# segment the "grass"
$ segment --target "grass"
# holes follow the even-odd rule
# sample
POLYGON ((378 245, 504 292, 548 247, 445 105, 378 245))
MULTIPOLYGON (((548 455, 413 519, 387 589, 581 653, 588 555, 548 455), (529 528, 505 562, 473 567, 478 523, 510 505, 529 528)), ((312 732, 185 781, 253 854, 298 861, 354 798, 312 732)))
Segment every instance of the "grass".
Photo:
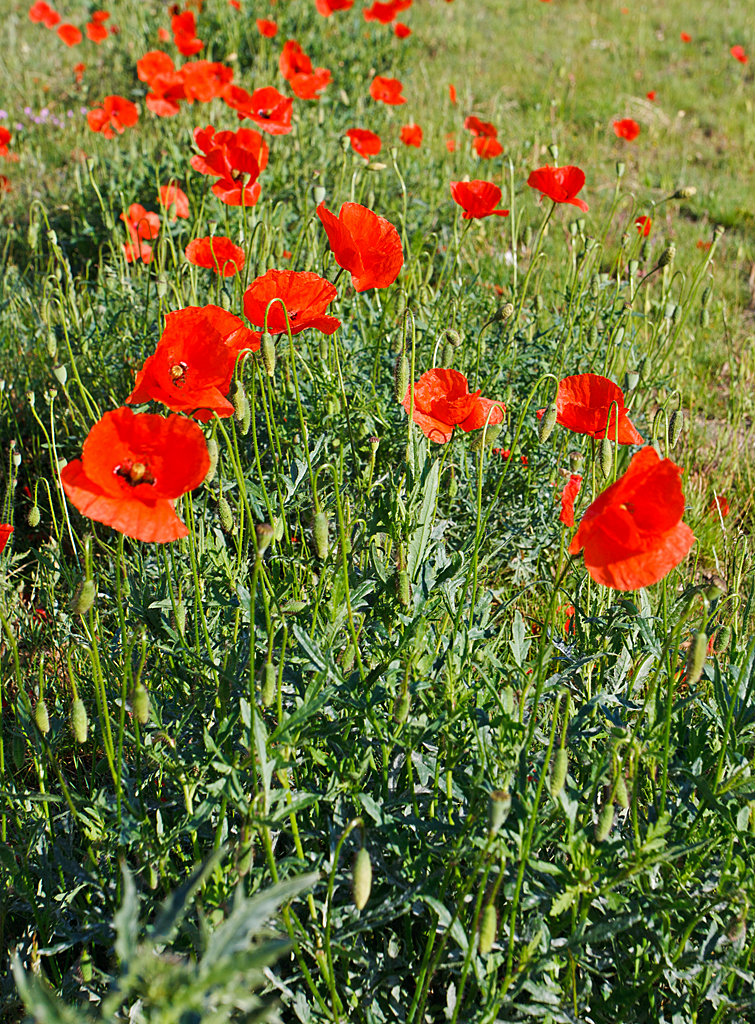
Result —
POLYGON ((18 957, 0 984, 3 1019, 48 1021, 138 1012, 154 1021, 251 1018, 276 999, 283 1021, 743 1022, 752 1020, 755 651, 750 531, 753 486, 749 271, 752 248, 752 72, 729 57, 729 46, 753 44, 745 4, 666 4, 656 10, 610 3, 427 3, 401 15, 415 31, 404 43, 354 10, 323 19, 301 0, 270 8, 281 26, 275 41, 257 37, 253 17, 211 0, 197 17, 206 56, 229 63, 246 89, 276 83, 280 41, 294 37, 335 79, 319 103, 296 102, 294 133, 273 140, 260 204, 246 213, 220 204, 189 166, 194 126, 237 127, 234 114, 218 100, 157 120, 142 107, 138 126, 111 142, 90 132, 80 111, 112 91, 144 101, 134 65, 169 19, 157 5, 113 5, 119 35, 70 51, 17 7, 5 11, 2 73, 20 162, 3 167, 14 189, 2 197, 4 270, 0 300, 0 396, 7 516, 17 529, 2 559, 0 948, 18 957), (241 315, 244 287, 271 266, 337 274, 314 208, 320 188, 331 210, 350 199, 373 208, 399 227, 407 262, 392 288, 358 294, 340 278, 337 334, 281 336, 274 377, 253 357, 237 369, 252 412, 207 425, 220 450, 216 476, 177 504, 190 536, 168 545, 139 544, 81 516, 63 497, 58 475, 104 412, 122 405, 170 310, 213 302, 241 315), (597 586, 567 550, 572 533, 558 521, 558 500, 574 452, 586 459, 578 513, 630 462, 622 448, 604 478, 595 444, 560 427, 541 445, 534 411, 549 404, 559 376, 592 370, 625 384, 632 422, 684 468, 685 517, 698 539, 689 557, 657 586, 624 594, 597 586), (393 368, 404 347, 418 375, 447 358, 509 412, 493 448, 459 432, 446 447, 427 443, 393 397, 393 368), (533 265, 546 205, 524 184, 530 170, 554 159, 585 168, 590 214, 557 208, 533 265), (216 228, 245 247, 245 273, 224 280, 183 260, 184 245, 216 228), (511 217, 462 223, 447 186, 466 174, 498 182, 511 217), (152 265, 125 263, 120 215, 134 201, 161 214, 152 265), (484 164, 471 156, 462 120, 472 113, 496 123, 506 155, 484 164), (366 91, 375 71, 401 77, 409 103, 394 110, 372 102, 366 91), (385 145, 369 169, 339 141, 353 125, 378 131, 385 145), (191 218, 171 225, 155 196, 171 176, 189 193, 191 218), (363 848, 372 862, 370 896, 356 908, 351 873, 363 848), (643 130, 631 146, 613 137, 611 120, 633 115, 643 130), (421 150, 401 147, 397 130, 413 116, 425 131, 421 150), (685 412, 680 440, 671 446, 664 424, 678 406, 685 412), (45 106, 66 125, 36 124, 22 110, 45 106), (254 527, 268 521, 276 534, 260 558, 254 527), (671 241, 677 259, 640 285, 671 241), (645 246, 632 225, 641 212, 655 219, 645 246), (318 511, 328 518, 327 546, 313 534, 318 511), (715 492, 729 497, 726 519, 710 510, 715 492), (273 943, 266 926, 281 903, 276 927, 287 943, 273 943), (692 658, 700 634, 713 642, 707 658, 692 658), (89 66, 79 87, 69 70, 79 58, 89 66))

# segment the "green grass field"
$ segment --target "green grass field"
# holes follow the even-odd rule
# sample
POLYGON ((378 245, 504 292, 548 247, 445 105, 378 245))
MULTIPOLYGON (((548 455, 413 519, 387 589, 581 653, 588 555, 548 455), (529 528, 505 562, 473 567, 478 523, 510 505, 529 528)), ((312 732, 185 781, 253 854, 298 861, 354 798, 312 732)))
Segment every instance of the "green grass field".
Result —
POLYGON ((83 31, 95 9, 71 6, 50 29, 16 4, 3 3, 0 55, 2 522, 14 528, 0 557, 0 1013, 3 1021, 101 1021, 472 1022, 735 1024, 753 1021, 755 790, 755 578, 750 559, 753 486, 753 190, 755 26, 747 3, 417 0, 385 24, 364 18, 361 3, 323 18, 313 0, 208 0, 192 7, 201 50, 181 56, 167 5, 113 3, 103 31, 67 47, 56 30, 67 22, 83 31), (250 93, 271 85, 293 100, 289 132, 237 117, 219 80, 250 93), (584 170, 586 212, 528 185, 530 173, 551 164, 584 170), (486 180, 510 215, 463 218, 449 184, 486 180), (244 266, 226 276, 188 261, 187 245, 227 236, 244 266), (278 59, 290 39, 333 78, 318 98, 300 99, 315 71, 283 76, 278 59), (325 233, 321 202, 337 217, 343 203, 359 204, 391 222, 378 260, 375 220, 325 233), (136 103, 137 120, 107 138, 89 123, 109 95, 136 103), (159 48, 178 66, 206 59, 219 68, 149 76, 137 62, 159 48), (321 279, 315 327, 299 330, 315 305, 268 282, 321 279), (392 106, 371 97, 375 75, 401 80, 406 103, 392 106), (264 130, 255 142, 214 145, 194 130, 264 130), (173 217, 158 191, 173 180, 188 196, 188 216, 173 217), (381 137, 380 152, 360 157, 345 134, 358 127, 381 137), (640 128, 633 142, 617 137, 612 124, 628 118, 640 128), (222 201, 259 183, 253 206, 222 201), (485 134, 497 133, 500 154, 483 160, 485 134), (420 147, 403 144, 401 128, 422 127, 420 147), (263 37, 255 19, 276 20, 277 35, 263 37), (576 489, 573 526, 560 497, 576 489), (157 117, 154 96, 179 112, 157 117))

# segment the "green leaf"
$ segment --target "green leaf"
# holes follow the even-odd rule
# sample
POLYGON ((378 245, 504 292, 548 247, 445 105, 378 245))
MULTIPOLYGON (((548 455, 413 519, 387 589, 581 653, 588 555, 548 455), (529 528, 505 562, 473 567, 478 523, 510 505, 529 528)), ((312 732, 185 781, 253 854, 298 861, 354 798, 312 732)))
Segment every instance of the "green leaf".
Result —
POLYGON ((523 668, 531 645, 531 641, 526 639, 526 630, 523 618, 519 610, 516 610, 512 627, 512 634, 513 638, 510 644, 513 656, 516 663, 520 668, 523 668))
POLYGON ((437 458, 432 464, 429 472, 424 481, 422 503, 416 527, 412 532, 408 547, 407 558, 407 570, 411 579, 416 579, 418 569, 422 564, 427 546, 432 530, 436 505, 439 477, 439 463, 437 458))
POLYGON ((116 954, 124 970, 128 970, 128 965, 136 951, 139 928, 139 899, 132 874, 125 860, 121 859, 120 864, 123 887, 121 907, 114 915, 113 924, 116 932, 115 949, 116 954))

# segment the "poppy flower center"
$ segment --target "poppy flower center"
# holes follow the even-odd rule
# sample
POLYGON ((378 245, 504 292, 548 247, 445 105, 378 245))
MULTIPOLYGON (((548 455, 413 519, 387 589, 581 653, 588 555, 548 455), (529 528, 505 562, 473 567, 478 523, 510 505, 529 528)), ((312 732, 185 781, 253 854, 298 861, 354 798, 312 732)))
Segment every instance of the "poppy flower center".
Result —
POLYGON ((186 372, 188 368, 186 362, 181 362, 175 364, 170 367, 170 375, 175 386, 179 388, 185 383, 186 372))
POLYGON ((115 469, 115 473, 132 486, 144 483, 155 485, 156 481, 149 471, 148 466, 142 462, 130 460, 127 460, 115 469))
POLYGON ((630 515, 634 515, 635 511, 635 506, 631 503, 622 503, 620 506, 622 509, 628 511, 630 515))

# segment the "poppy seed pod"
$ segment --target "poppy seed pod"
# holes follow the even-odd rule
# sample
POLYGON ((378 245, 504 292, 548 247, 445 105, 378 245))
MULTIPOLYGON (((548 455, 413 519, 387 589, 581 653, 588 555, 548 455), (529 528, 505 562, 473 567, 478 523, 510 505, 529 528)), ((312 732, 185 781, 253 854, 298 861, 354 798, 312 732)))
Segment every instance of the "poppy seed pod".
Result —
POLYGON ((369 853, 363 846, 356 855, 354 862, 352 881, 353 900, 356 908, 360 911, 365 907, 369 899, 372 883, 372 868, 369 853))
POLYGON ((663 267, 670 266, 674 261, 676 253, 676 246, 672 243, 664 249, 658 261, 658 266, 663 267))
POLYGON ((622 809, 626 810, 629 806, 629 799, 626 781, 623 774, 619 773, 615 781, 615 791, 614 798, 616 802, 622 809))
POLYGON ((313 524, 313 534, 317 556, 323 561, 327 560, 329 549, 329 524, 327 516, 324 512, 320 511, 315 514, 313 524))
POLYGON ((688 685, 694 685, 699 681, 702 675, 707 655, 708 638, 705 632, 701 630, 696 633, 695 637, 688 650, 686 665, 686 681, 688 685))
POLYGON ((86 742, 88 731, 88 719, 86 709, 82 700, 77 696, 73 702, 71 710, 71 727, 75 738, 77 742, 82 744, 86 742))
POLYGON ((617 178, 622 178, 625 173, 625 163, 621 161, 617 161, 616 166, 616 174, 617 178))
POLYGON ((625 375, 625 390, 630 391, 634 390, 638 386, 640 375, 638 371, 634 370, 632 371, 627 371, 625 375))
POLYGON ((394 397, 397 402, 402 403, 409 387, 410 367, 409 360, 403 352, 397 357, 394 370, 394 397))
POLYGON ((41 519, 41 515, 39 507, 36 504, 31 507, 27 515, 27 523, 32 528, 36 528, 39 524, 41 519))
POLYGON ((65 387, 67 380, 67 370, 64 364, 53 368, 53 373, 56 379, 61 386, 61 387, 65 387))
POLYGON ((560 748, 556 753, 554 760, 549 787, 551 795, 555 800, 562 791, 564 787, 568 770, 568 751, 564 748, 560 748))
POLYGON ((276 667, 271 661, 265 664, 264 672, 262 694, 262 702, 264 707, 268 707, 272 704, 275 697, 276 689, 276 667))
POLYGON ((573 451, 569 453, 569 457, 570 471, 573 475, 579 473, 584 463, 584 457, 581 452, 573 451))
POLYGON ((680 408, 672 413, 669 423, 669 439, 670 447, 675 447, 678 441, 682 431, 684 422, 684 415, 682 409, 680 408))
POLYGON ((261 352, 263 364, 269 377, 273 377, 275 372, 277 354, 275 346, 272 336, 269 332, 263 332, 261 343, 261 352))
POLYGON ((37 703, 34 714, 35 723, 42 734, 46 736, 50 729, 49 715, 46 704, 42 697, 37 703))
POLYGON ((613 802, 607 801, 603 806, 600 812, 595 828, 594 834, 596 843, 603 843, 608 837, 614 824, 614 809, 613 802))
POLYGON ((217 471, 217 467, 219 459, 219 446, 215 437, 211 436, 207 441, 207 450, 210 462, 210 466, 203 482, 207 484, 211 483, 214 479, 217 471))
POLYGON ((505 822, 510 812, 512 800, 509 791, 505 790, 497 790, 490 793, 489 812, 489 829, 492 836, 496 835, 505 822))
POLYGON ((611 474, 613 466, 613 446, 611 441, 607 436, 600 440, 599 453, 599 463, 604 477, 608 478, 611 474))
POLYGON ((182 600, 177 601, 174 609, 171 613, 171 624, 176 631, 182 636, 184 635, 186 626, 186 606, 182 600))
POLYGON ((234 526, 233 512, 229 503, 222 495, 218 502, 218 513, 222 530, 226 533, 231 533, 234 526))
POLYGON ((77 587, 71 602, 71 610, 74 614, 82 616, 89 612, 93 605, 96 595, 95 585, 93 579, 88 579, 81 582, 77 587))
POLYGON ((481 955, 487 955, 491 950, 496 938, 498 920, 495 905, 491 902, 484 908, 481 919, 478 950, 481 955))
POLYGON ((150 701, 149 694, 145 686, 140 681, 135 688, 132 703, 134 714, 139 724, 144 725, 149 721, 150 715, 150 701))
POLYGON ((546 443, 552 433, 556 423, 557 417, 557 407, 555 402, 551 402, 546 408, 538 426, 538 435, 540 444, 546 443))

